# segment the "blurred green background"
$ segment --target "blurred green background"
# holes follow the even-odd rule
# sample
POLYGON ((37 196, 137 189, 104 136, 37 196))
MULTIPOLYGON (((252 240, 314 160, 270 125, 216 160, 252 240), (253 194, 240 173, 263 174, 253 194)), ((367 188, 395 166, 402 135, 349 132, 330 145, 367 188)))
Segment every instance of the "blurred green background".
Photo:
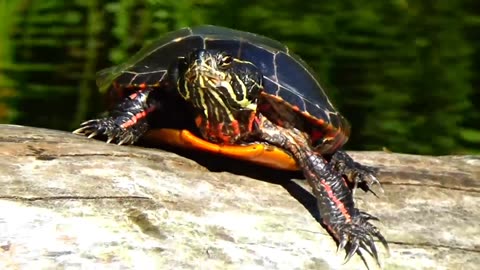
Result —
POLYGON ((95 84, 95 73, 100 69, 122 62, 146 43, 168 31, 182 27, 203 24, 215 24, 267 35, 286 44, 312 66, 337 107, 352 122, 353 134, 346 148, 358 150, 380 150, 384 148, 397 152, 425 154, 453 154, 480 153, 480 76, 476 76, 480 70, 480 2, 472 0, 446 0, 322 1, 276 0, 259 1, 245 0, 38 0, 0 0, 0 123, 11 123, 67 130, 73 130, 83 120, 95 117, 101 110, 101 100, 95 84))

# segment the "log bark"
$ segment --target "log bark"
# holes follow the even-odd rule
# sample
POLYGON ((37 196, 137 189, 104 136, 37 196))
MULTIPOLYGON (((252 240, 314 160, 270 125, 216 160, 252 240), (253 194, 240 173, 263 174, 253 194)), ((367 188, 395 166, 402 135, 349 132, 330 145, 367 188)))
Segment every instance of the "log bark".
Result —
MULTIPOLYGON (((298 269, 367 269, 358 255, 343 265, 343 252, 336 253, 336 244, 316 219, 315 200, 299 174, 272 170, 206 154, 174 152, 136 146, 118 146, 59 131, 12 125, 0 125, 0 269, 298 269)), ((380 169, 379 177, 385 192, 376 197, 357 190, 356 201, 359 208, 381 219, 375 223, 387 238, 391 250, 390 255, 378 244, 383 269, 478 269, 480 263, 480 156, 447 156, 437 157, 378 152, 349 152, 357 161, 380 169)), ((378 269, 367 253, 366 259, 371 269, 378 269)))

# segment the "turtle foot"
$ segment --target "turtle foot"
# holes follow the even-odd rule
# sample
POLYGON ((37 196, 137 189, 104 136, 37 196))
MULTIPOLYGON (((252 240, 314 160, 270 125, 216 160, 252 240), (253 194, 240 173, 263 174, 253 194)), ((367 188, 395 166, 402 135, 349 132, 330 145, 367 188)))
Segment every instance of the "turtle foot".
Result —
POLYGON ((349 261, 352 256, 357 253, 360 257, 364 258, 360 250, 364 250, 368 253, 375 259, 376 263, 380 266, 377 249, 374 240, 375 237, 379 240, 389 253, 389 249, 387 241, 377 228, 368 221, 371 220, 377 220, 379 219, 365 212, 361 212, 348 223, 342 223, 331 226, 332 230, 338 241, 338 250, 345 249, 346 253, 345 259, 345 263, 349 261))
POLYGON ((371 192, 376 195, 372 188, 375 184, 379 186, 379 190, 383 193, 383 190, 379 181, 376 177, 378 171, 375 167, 366 166, 354 161, 346 152, 342 151, 337 151, 331 158, 331 163, 335 171, 345 176, 345 178, 349 183, 353 185, 353 192, 358 187, 367 192, 371 192))
POLYGON ((113 141, 120 145, 125 144, 132 144, 138 140, 139 136, 138 128, 126 128, 116 122, 126 122, 119 119, 110 118, 95 119, 83 122, 79 128, 73 131, 74 134, 79 134, 87 136, 88 138, 92 138, 98 136, 103 136, 107 138, 106 142, 109 143, 113 141))

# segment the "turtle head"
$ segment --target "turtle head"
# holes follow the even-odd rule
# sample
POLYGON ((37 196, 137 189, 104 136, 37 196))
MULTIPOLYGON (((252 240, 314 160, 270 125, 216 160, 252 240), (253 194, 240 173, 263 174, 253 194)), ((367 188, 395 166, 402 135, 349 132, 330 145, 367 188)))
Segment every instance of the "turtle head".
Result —
POLYGON ((225 106, 230 110, 256 110, 256 102, 262 88, 262 76, 257 68, 253 63, 241 60, 225 52, 213 50, 196 50, 183 59, 179 69, 179 78, 178 83, 179 91, 183 98, 192 103, 194 107, 203 109, 208 106, 212 106, 217 109, 220 106, 225 106))
POLYGON ((257 101, 262 90, 262 75, 258 69, 253 63, 242 60, 222 51, 210 50, 196 50, 184 58, 181 58, 178 66, 177 87, 179 94, 194 108, 197 113, 195 121, 201 133, 211 141, 232 142, 251 130, 253 121, 257 108, 257 101))

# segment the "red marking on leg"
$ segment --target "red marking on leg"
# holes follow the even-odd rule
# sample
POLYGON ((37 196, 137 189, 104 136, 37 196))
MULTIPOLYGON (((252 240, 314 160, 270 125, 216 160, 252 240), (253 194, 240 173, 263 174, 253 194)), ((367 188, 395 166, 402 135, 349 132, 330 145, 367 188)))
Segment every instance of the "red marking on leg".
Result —
POLYGON ((133 100, 134 99, 138 96, 138 93, 134 93, 130 95, 129 98, 133 100))
POLYGON ((327 195, 335 204, 345 218, 347 222, 351 222, 351 217, 342 201, 336 196, 330 186, 325 180, 326 179, 322 179, 321 182, 321 183, 324 187, 327 193, 327 195))
POLYGON ((146 112, 145 111, 141 111, 143 112, 140 112, 135 115, 129 120, 121 125, 121 127, 126 128, 127 128, 137 123, 140 118, 144 118, 146 116, 146 112))
POLYGON ((151 112, 156 108, 153 106, 144 111, 139 112, 132 117, 132 118, 121 125, 121 127, 126 128, 128 128, 135 124, 140 120, 144 118, 151 112))
POLYGON ((145 83, 141 83, 143 84, 139 84, 138 87, 142 90, 146 89, 147 88, 147 84, 145 83))

